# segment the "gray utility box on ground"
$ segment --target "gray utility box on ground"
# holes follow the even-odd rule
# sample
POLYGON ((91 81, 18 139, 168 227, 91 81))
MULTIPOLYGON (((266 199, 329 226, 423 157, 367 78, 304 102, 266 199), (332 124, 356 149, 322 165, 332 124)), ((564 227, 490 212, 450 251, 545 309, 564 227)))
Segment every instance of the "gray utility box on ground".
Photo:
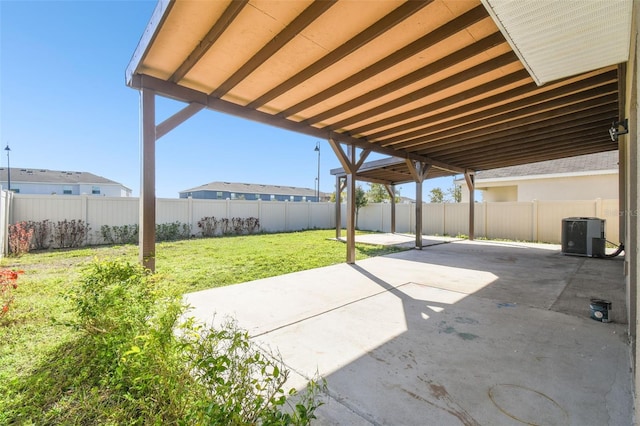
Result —
POLYGON ((595 257, 603 257, 605 254, 605 220, 597 218, 581 217, 574 217, 570 218, 566 218, 562 220, 562 254, 595 257))

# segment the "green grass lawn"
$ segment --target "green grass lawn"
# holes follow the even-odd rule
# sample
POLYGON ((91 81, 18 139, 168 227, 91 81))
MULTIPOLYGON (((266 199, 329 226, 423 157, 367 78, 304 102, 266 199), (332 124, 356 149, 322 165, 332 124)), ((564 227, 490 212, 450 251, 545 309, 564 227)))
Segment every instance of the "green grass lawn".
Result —
MULTIPOLYGON (((75 332, 64 324, 70 317, 68 301, 64 296, 74 289, 84 268, 96 259, 102 260, 118 258, 137 262, 138 246, 114 246, 30 253, 18 258, 5 258, 0 261, 0 267, 24 270, 19 279, 14 301, 8 314, 0 319, 0 424, 3 424, 3 407, 9 399, 21 398, 17 391, 19 382, 62 344, 71 340, 75 332)), ((335 230, 315 230, 300 232, 189 240, 157 244, 156 274, 183 293, 244 282, 344 262, 346 257, 346 245, 330 239, 335 236, 335 230)), ((404 250, 400 248, 356 244, 356 259, 362 259, 404 250)))

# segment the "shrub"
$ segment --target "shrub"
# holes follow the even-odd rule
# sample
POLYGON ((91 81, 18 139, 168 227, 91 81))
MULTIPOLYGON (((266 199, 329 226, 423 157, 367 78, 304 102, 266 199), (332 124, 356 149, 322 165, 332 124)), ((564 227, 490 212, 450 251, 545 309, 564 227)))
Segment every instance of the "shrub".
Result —
POLYGON ((177 222, 170 223, 156 224, 156 241, 174 241, 182 239, 188 239, 191 234, 191 228, 189 224, 182 223, 175 221, 177 222))
POLYGON ((245 221, 243 218, 237 217, 233 217, 231 220, 231 226, 233 230, 234 233, 238 235, 242 234, 245 228, 245 221))
POLYGON ((258 218, 254 217, 250 217, 246 219, 245 220, 245 226, 248 233, 251 234, 258 231, 260 227, 260 223, 258 218))
POLYGON ((67 220, 59 221, 53 225, 53 239, 59 248, 75 248, 85 244, 90 228, 83 220, 77 220, 67 220))
POLYGON ((9 253, 15 256, 20 256, 28 252, 29 252, 34 231, 28 227, 27 222, 20 222, 9 226, 9 253))
POLYGON ((15 297, 12 292, 18 287, 17 284, 18 275, 24 272, 5 269, 1 269, 0 272, 0 319, 9 311, 9 308, 15 297))
POLYGON ((101 235, 104 242, 108 244, 134 244, 138 242, 139 234, 139 228, 138 224, 134 224, 130 225, 115 226, 103 225, 101 228, 101 235))
POLYGON ((227 235, 231 234, 232 225, 228 218, 222 218, 219 220, 219 224, 221 231, 222 235, 227 235))
POLYGON ((219 221, 215 217, 211 216, 212 217, 203 217, 198 223, 198 228, 200 228, 203 237, 211 237, 215 236, 218 227, 219 221))
POLYGON ((93 263, 85 273, 77 293, 68 295, 79 320, 73 326, 84 332, 91 347, 82 351, 84 358, 76 368, 91 376, 77 375, 76 383, 66 386, 57 403, 50 404, 51 410, 42 420, 49 424, 66 424, 74 421, 72 410, 60 409, 64 406, 82 407, 84 423, 136 424, 307 425, 314 416, 314 412, 321 403, 318 397, 323 385, 315 381, 310 382, 305 393, 299 394, 294 390, 285 393, 284 385, 289 374, 279 357, 259 351, 250 340, 247 332, 240 330, 232 320, 219 328, 207 327, 191 319, 183 320, 185 309, 178 294, 138 266, 120 261, 93 263), (289 408, 289 397, 298 398, 295 406, 289 408))
POLYGON ((34 221, 28 221, 27 224, 29 228, 33 230, 32 248, 37 250, 49 248, 52 242, 52 224, 46 219, 38 222, 34 221))

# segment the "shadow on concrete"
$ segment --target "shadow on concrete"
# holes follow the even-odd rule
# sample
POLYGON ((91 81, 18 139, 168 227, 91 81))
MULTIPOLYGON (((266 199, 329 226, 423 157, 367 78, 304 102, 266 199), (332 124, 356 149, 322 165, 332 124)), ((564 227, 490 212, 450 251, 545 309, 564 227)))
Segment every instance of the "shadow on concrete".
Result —
POLYGON ((551 425, 627 424, 631 422, 631 383, 624 311, 624 284, 621 261, 563 256, 547 246, 462 241, 370 259, 351 265, 340 265, 224 288, 188 295, 198 317, 204 318, 213 311, 231 314, 263 344, 278 348, 291 370, 301 376, 291 382, 298 386, 317 371, 328 380, 329 402, 320 409, 317 424, 462 425, 505 425, 528 424, 551 425), (594 297, 612 300, 614 322, 606 324, 589 319, 589 298, 594 297))

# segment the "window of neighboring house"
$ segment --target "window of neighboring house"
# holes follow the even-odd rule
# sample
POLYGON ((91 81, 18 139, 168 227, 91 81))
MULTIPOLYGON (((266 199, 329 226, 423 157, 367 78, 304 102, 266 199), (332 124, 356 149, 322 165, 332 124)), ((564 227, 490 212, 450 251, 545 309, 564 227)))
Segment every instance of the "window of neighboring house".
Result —
POLYGON ((93 186, 92 189, 92 194, 95 195, 99 195, 101 194, 100 187, 96 186, 93 186))
POLYGON ((73 191, 71 186, 64 186, 63 189, 63 195, 72 195, 73 191))
POLYGON ((216 198, 218 199, 222 199, 223 197, 223 192, 221 191, 217 191, 216 194, 216 198))
POLYGON ((290 201, 294 201, 294 197, 292 194, 289 198, 290 201))
POLYGON ((260 200, 261 199, 261 195, 259 194, 255 194, 255 198, 256 200, 260 200))
POLYGON ((302 196, 302 201, 307 201, 307 197, 306 196, 302 196))
POLYGON ((275 195, 271 194, 273 195, 270 195, 270 200, 273 201, 275 200, 275 195))
POLYGON ((236 199, 236 194, 234 193, 230 193, 230 198, 232 199, 236 199))
POLYGON ((20 189, 18 188, 12 188, 11 191, 15 193, 20 193, 20 189))

